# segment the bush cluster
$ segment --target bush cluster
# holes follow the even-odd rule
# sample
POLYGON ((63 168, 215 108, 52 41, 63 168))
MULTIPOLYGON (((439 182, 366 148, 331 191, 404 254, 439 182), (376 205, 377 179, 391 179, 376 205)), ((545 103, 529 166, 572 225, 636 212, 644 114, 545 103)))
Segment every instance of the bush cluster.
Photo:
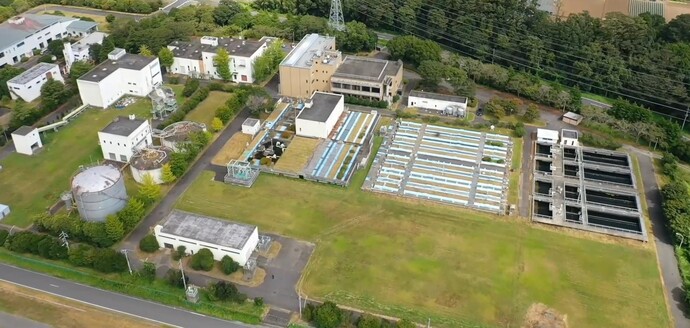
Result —
POLYGON ((346 96, 344 100, 345 103, 356 105, 357 105, 380 108, 388 108, 388 104, 389 105, 387 101, 377 101, 369 100, 351 96, 346 96))
POLYGON ((584 145, 598 148, 602 148, 612 150, 618 149, 623 145, 611 138, 596 136, 590 133, 581 133, 579 137, 579 141, 584 145))
POLYGON ((184 88, 181 94, 185 97, 190 97, 199 87, 200 83, 198 79, 193 78, 189 78, 185 83, 184 88))
POLYGON ((80 6, 99 9, 135 13, 148 14, 158 10, 159 8, 163 7, 163 2, 160 0, 138 0, 118 1, 96 0, 35 0, 31 2, 33 6, 44 4, 52 4, 76 6, 80 6))

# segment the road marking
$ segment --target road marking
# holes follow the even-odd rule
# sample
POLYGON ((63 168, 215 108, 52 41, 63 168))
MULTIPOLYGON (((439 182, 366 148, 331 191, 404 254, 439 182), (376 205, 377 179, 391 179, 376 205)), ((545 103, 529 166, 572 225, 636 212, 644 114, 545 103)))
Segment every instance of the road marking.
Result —
POLYGON ((55 288, 59 288, 59 286, 54 284, 50 284, 50 286, 55 288))

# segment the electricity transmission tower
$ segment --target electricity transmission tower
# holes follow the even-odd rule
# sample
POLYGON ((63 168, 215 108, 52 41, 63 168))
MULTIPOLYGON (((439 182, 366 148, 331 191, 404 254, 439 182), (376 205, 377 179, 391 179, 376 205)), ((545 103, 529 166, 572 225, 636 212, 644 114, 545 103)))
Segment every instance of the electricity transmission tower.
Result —
POLYGON ((342 8, 342 4, 341 0, 331 0, 331 4, 329 18, 329 26, 334 29, 338 31, 342 31, 345 29, 345 25, 343 15, 342 8))

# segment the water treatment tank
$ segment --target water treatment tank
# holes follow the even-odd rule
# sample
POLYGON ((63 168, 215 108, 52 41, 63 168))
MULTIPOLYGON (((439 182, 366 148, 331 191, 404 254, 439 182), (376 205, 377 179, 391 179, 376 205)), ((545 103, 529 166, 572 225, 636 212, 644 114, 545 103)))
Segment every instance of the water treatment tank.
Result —
POLYGON ((78 210, 83 219, 89 221, 104 221, 107 216, 116 213, 126 206, 127 200, 127 195, 123 176, 117 168, 111 165, 102 165, 84 169, 73 178, 71 191, 78 210))

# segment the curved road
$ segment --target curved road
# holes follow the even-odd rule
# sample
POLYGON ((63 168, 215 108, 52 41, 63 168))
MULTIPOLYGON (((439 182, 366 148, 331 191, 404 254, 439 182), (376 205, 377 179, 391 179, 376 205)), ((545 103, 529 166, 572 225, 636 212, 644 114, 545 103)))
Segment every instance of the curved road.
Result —
POLYGON ((180 309, 87 286, 8 265, 0 264, 0 280, 83 303, 93 306, 174 327, 235 328, 257 327, 235 322, 227 321, 180 309))

